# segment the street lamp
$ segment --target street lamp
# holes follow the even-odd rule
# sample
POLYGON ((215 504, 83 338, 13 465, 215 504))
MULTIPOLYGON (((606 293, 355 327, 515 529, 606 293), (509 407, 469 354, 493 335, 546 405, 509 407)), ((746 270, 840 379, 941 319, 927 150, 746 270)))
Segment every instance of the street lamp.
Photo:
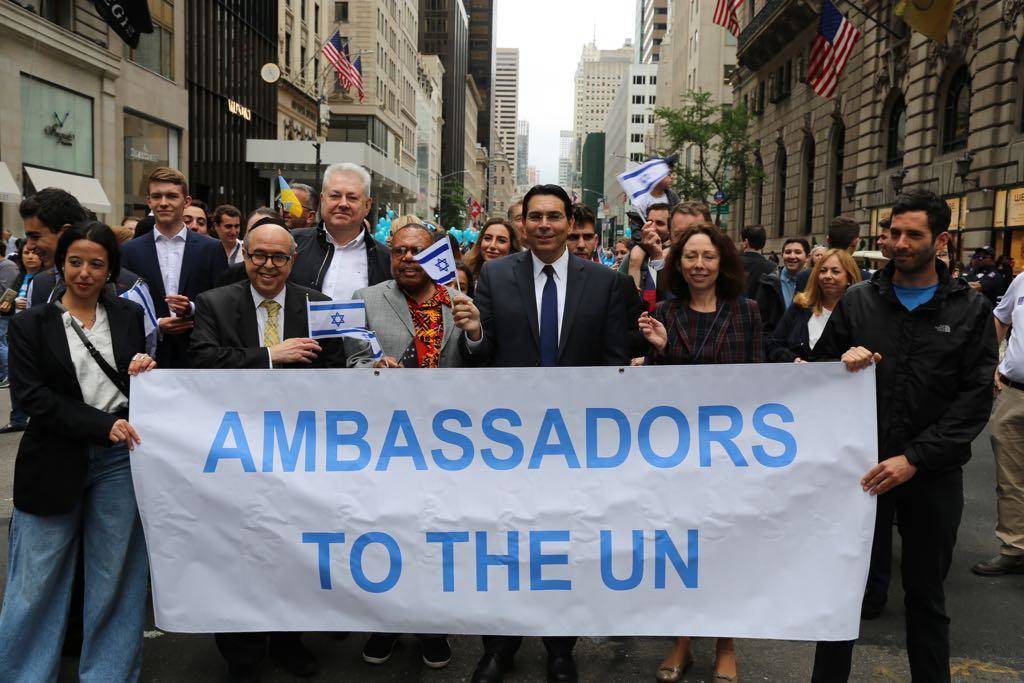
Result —
POLYGON ((977 190, 981 184, 978 177, 968 177, 973 159, 973 154, 967 152, 964 157, 956 159, 956 170, 955 175, 960 179, 962 184, 972 186, 977 190))
POLYGON ((852 204, 854 201, 856 196, 857 182, 849 182, 844 185, 843 187, 847 200, 852 204))
POLYGON ((890 180, 894 195, 898 196, 901 192, 905 178, 908 172, 905 168, 899 172, 890 175, 890 180))

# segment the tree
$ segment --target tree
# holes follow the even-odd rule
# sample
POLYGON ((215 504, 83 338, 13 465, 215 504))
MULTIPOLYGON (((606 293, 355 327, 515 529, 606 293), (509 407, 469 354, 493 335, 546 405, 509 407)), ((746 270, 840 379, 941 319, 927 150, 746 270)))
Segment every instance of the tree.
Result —
POLYGON ((463 228, 466 216, 466 209, 465 190, 463 186, 455 177, 443 180, 440 192, 440 202, 441 206, 440 217, 441 226, 447 228, 452 227, 463 228))
POLYGON ((683 106, 678 109, 663 107, 656 110, 655 114, 663 123, 670 145, 659 153, 665 156, 690 150, 691 164, 677 163, 675 189, 683 199, 698 199, 712 205, 716 193, 721 193, 724 204, 733 204, 747 185, 755 185, 763 179, 764 173, 755 163, 755 146, 748 135, 750 119, 745 107, 713 104, 711 93, 703 91, 690 91, 683 96, 683 106))

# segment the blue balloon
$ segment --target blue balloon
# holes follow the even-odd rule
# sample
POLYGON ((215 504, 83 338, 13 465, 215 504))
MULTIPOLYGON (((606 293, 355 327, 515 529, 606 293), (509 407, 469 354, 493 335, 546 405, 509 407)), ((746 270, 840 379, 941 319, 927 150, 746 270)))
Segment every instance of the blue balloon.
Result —
POLYGON ((392 209, 388 209, 387 214, 387 215, 389 219, 393 219, 397 216, 396 212, 392 209))

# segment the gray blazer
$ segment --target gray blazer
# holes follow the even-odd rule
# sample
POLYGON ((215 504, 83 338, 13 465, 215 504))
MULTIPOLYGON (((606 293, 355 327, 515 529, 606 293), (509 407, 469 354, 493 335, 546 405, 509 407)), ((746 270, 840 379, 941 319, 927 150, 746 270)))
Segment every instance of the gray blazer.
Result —
MULTIPOLYGON (((414 334, 414 325, 405 296, 393 279, 356 291, 352 298, 365 300, 367 328, 375 333, 385 355, 399 360, 412 341, 414 334)), ((462 367, 464 363, 459 347, 459 340, 464 333, 455 326, 451 308, 442 306, 444 333, 443 344, 439 363, 440 367, 462 367)), ((372 367, 373 356, 369 343, 358 339, 344 338, 349 367, 372 367)), ((454 298, 458 293, 449 287, 449 295, 454 298)))

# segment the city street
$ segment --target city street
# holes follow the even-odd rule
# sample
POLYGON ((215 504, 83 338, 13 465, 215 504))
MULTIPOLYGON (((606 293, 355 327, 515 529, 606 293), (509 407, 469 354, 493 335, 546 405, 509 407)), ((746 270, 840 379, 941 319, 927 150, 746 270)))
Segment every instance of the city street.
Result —
MULTIPOLYGON (((975 444, 975 455, 966 472, 966 506, 953 569, 947 583, 952 629, 954 680, 991 681, 1019 680, 1024 672, 1024 576, 985 580, 970 573, 970 564, 989 557, 994 551, 994 471, 987 433, 975 444)), ((422 666, 415 638, 404 638, 390 663, 374 668, 360 661, 363 636, 355 634, 342 641, 319 634, 306 636, 305 642, 318 656, 322 670, 315 680, 401 681, 427 681, 437 683, 468 680, 481 650, 479 639, 464 636, 453 640, 453 661, 445 670, 433 671, 422 666)), ((226 668, 209 636, 164 634, 150 627, 145 644, 143 681, 226 681, 226 668)), ((640 638, 600 643, 585 639, 575 649, 582 681, 653 681, 653 674, 669 644, 669 639, 640 638)), ((854 681, 909 681, 904 648, 902 603, 897 578, 885 613, 877 621, 865 622, 854 664, 854 681)), ((813 644, 764 641, 738 641, 738 650, 742 680, 791 681, 808 680, 813 654, 813 644)), ((12 508, 11 490, 18 435, 1 435, 0 444, 0 560, 6 574, 7 527, 12 508)), ((510 682, 544 681, 544 651, 538 639, 526 640, 510 682)), ((694 649, 698 660, 685 681, 710 681, 714 645, 709 641, 698 641, 694 649)), ((297 680, 268 661, 265 680, 269 682, 297 680)), ((77 659, 65 658, 61 681, 74 681, 77 659)), ((0 392, 0 411, 5 417, 9 408, 8 391, 0 392)))

